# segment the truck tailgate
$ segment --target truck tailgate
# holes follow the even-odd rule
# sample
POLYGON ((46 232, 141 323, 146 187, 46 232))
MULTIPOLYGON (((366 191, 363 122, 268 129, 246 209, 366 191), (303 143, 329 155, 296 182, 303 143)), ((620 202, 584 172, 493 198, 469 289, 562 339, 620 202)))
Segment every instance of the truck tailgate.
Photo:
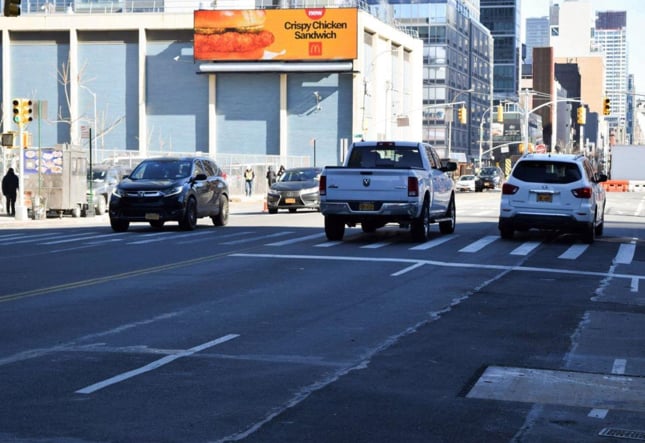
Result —
POLYGON ((334 168, 327 171, 327 201, 356 201, 360 200, 371 201, 382 201, 397 202, 408 201, 408 181, 409 173, 405 174, 402 169, 370 169, 334 168))

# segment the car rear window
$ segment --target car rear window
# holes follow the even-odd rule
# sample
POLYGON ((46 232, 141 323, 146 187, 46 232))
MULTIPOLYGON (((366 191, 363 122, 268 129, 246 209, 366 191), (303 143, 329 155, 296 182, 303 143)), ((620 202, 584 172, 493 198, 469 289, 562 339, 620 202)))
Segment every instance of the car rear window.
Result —
POLYGON ((516 166, 513 172, 513 176, 518 179, 526 182, 547 183, 561 183, 563 184, 575 182, 581 179, 581 173, 577 164, 568 162, 546 161, 527 161, 520 161, 516 166))

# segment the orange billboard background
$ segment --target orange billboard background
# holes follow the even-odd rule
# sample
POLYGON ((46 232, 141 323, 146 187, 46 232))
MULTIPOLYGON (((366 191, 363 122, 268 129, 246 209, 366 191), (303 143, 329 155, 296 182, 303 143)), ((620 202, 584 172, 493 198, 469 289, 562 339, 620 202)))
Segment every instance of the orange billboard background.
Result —
POLYGON ((247 10, 195 10, 194 15, 194 60, 226 61, 245 60, 288 60, 292 61, 335 60, 348 60, 357 58, 357 19, 358 13, 356 8, 308 8, 304 9, 247 10))

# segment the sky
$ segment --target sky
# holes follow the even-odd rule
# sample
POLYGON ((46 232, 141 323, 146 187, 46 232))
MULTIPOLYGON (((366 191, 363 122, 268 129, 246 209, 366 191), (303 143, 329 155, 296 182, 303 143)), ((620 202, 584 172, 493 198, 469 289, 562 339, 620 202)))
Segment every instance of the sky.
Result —
MULTIPOLYGON (((635 79, 636 92, 640 94, 645 94, 645 45, 642 43, 645 42, 645 0, 585 0, 592 4, 593 11, 627 11, 627 26, 628 60, 628 73, 633 74, 635 79)), ((548 16, 550 0, 521 0, 522 24, 522 39, 524 42, 524 33, 525 19, 531 17, 537 17, 548 16)), ((566 0, 552 0, 553 3, 561 3, 566 0)))

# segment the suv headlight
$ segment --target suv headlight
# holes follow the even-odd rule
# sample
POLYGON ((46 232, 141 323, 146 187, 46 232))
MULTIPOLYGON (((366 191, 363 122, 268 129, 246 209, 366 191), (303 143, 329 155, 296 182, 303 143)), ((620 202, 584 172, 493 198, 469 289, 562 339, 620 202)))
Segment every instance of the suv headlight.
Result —
POLYGON ((184 186, 180 185, 170 188, 169 188, 163 191, 164 197, 167 197, 179 194, 183 191, 183 187, 184 186))
POLYGON ((112 195, 118 198, 122 198, 124 195, 121 190, 117 187, 115 187, 112 192, 112 195))

